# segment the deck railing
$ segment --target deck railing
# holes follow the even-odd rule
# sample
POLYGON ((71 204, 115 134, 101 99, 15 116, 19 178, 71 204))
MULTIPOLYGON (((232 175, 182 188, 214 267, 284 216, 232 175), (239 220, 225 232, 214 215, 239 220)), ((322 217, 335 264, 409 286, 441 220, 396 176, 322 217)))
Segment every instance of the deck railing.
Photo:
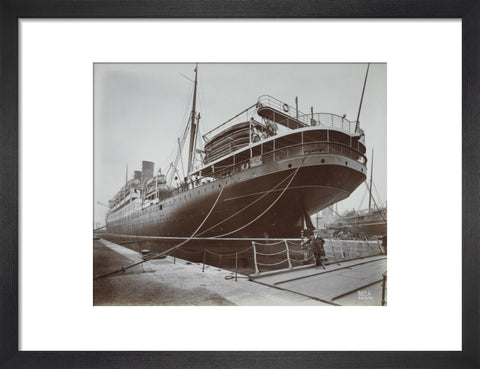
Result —
MULTIPOLYGON (((307 114, 300 117, 298 119, 304 122, 308 121, 310 126, 315 126, 332 127, 340 130, 347 133, 352 134, 355 132, 356 122, 350 121, 344 117, 335 114, 327 113, 316 113, 312 114, 307 114)), ((360 134, 359 128, 357 128, 358 133, 360 134)))
POLYGON ((256 104, 254 104, 228 120, 206 133, 201 137, 207 142, 211 140, 215 136, 221 132, 235 125, 236 124, 250 121, 250 119, 256 117, 256 104))
POLYGON ((317 141, 315 142, 301 143, 280 148, 266 152, 262 152, 258 155, 253 155, 251 154, 249 158, 227 166, 223 166, 214 170, 212 176, 217 179, 222 178, 236 172, 244 170, 246 163, 250 164, 250 159, 254 157, 256 158, 261 157, 261 164, 266 164, 290 158, 301 157, 305 155, 322 154, 333 154, 345 156, 358 162, 365 165, 367 160, 363 154, 347 145, 340 143, 325 141, 317 141))
MULTIPOLYGON (((261 107, 269 107, 274 109, 289 117, 298 121, 305 126, 319 126, 332 127, 343 131, 350 134, 355 133, 356 123, 355 121, 351 121, 342 116, 330 113, 323 113, 305 114, 294 107, 269 95, 263 95, 258 98, 257 103, 251 106, 203 135, 203 138, 208 142, 210 139, 224 130, 236 124, 250 121, 251 118, 256 118, 257 110, 261 107)), ((361 134, 362 130, 357 127, 357 134, 361 134)))
MULTIPOLYGON (((209 177, 216 180, 229 176, 234 173, 242 171, 246 168, 245 164, 250 165, 252 158, 261 158, 261 164, 266 164, 290 158, 301 157, 305 155, 324 154, 335 154, 344 156, 354 160, 366 166, 367 159, 363 154, 347 145, 341 143, 326 141, 314 141, 316 142, 301 143, 263 152, 263 147, 261 153, 257 155, 250 154, 248 158, 241 161, 236 161, 232 164, 223 166, 213 166, 212 173, 206 174, 209 177)), ((168 193, 165 193, 159 196, 160 201, 167 199, 193 188, 200 187, 205 184, 197 181, 186 183, 182 183, 182 185, 168 193)))
MULTIPOLYGON (((306 114, 300 111, 297 112, 296 108, 289 105, 269 95, 263 95, 259 97, 257 104, 257 108, 261 106, 266 106, 275 109, 307 126, 319 126, 332 127, 343 131, 350 134, 355 133, 356 123, 356 121, 351 121, 342 116, 330 113, 320 113, 306 114)), ((362 130, 357 127, 357 131, 356 133, 361 134, 362 130)))
MULTIPOLYGON (((263 95, 258 98, 257 103, 257 109, 261 107, 269 107, 274 109, 296 120, 298 114, 298 117, 306 115, 300 111, 297 112, 296 108, 292 106, 269 95, 263 95)), ((302 120, 298 119, 299 121, 308 126, 311 124, 302 120)))

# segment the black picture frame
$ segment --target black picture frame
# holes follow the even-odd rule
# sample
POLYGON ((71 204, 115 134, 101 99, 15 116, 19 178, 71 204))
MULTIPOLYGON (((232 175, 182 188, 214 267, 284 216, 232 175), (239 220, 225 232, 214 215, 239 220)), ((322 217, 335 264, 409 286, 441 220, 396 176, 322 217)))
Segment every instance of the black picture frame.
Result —
POLYGON ((0 4, 1 19, 0 62, 0 115, 1 119, 0 156, 2 174, 0 178, 0 243, 1 247, 0 270, 0 366, 7 368, 238 368, 348 368, 480 368, 479 339, 479 259, 478 244, 479 236, 480 182, 479 152, 480 130, 480 0, 442 0, 438 1, 390 0, 328 0, 310 1, 304 0, 256 1, 189 1, 53 0, 24 1, 2 0, 0 4), (18 121, 18 60, 18 22, 21 18, 251 18, 462 18, 462 108, 462 192, 462 239, 463 278, 462 297, 462 351, 456 352, 214 352, 35 352, 18 351, 19 328, 18 323, 18 259, 19 204, 18 195, 19 136, 18 121))

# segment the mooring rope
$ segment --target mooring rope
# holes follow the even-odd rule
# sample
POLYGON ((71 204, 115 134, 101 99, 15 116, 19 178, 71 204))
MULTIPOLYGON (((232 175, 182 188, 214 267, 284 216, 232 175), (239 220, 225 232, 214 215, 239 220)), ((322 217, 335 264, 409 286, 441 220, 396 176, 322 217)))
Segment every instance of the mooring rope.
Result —
MULTIPOLYGON (((135 240, 117 244, 124 244, 136 242, 146 242, 150 240, 187 240, 191 237, 179 236, 148 236, 132 235, 124 234, 106 233, 102 234, 108 236, 113 236, 119 238, 129 238, 135 240)), ((233 237, 222 238, 212 237, 194 237, 193 239, 197 240, 210 241, 255 241, 257 242, 266 240, 264 237, 260 238, 233 237)), ((278 242, 283 242, 284 238, 281 239, 275 238, 270 238, 270 240, 278 240, 278 242)), ((299 240, 296 238, 285 238, 287 241, 292 240, 299 240)))
POLYGON ((258 265, 267 266, 273 266, 278 265, 285 262, 288 262, 288 259, 284 259, 286 260, 283 260, 279 262, 275 263, 271 263, 267 264, 268 263, 263 263, 257 262, 258 265))
POLYGON ((293 253, 303 254, 304 252, 305 251, 294 250, 290 249, 289 251, 293 253))
MULTIPOLYGON (((227 187, 228 181, 227 181, 219 193, 209 212, 191 236, 186 239, 182 242, 162 252, 144 256, 142 261, 132 264, 112 272, 101 275, 94 278, 95 279, 114 274, 118 272, 123 271, 132 267, 161 256, 165 256, 168 255, 193 239, 212 213, 218 202, 225 188, 227 187)), ((246 224, 234 230, 221 235, 213 236, 212 239, 217 239, 237 232, 249 226, 261 217, 273 207, 283 195, 290 186, 298 172, 305 162, 306 156, 305 156, 302 161, 293 174, 288 176, 273 188, 262 196, 264 196, 271 192, 288 178, 291 177, 288 183, 279 195, 262 213, 246 224)), ((139 238, 160 238, 162 237, 148 236, 139 236, 139 238)), ((261 197, 247 206, 251 206, 254 202, 259 201, 261 197)), ((224 222, 225 220, 213 226, 215 227, 224 222)), ((211 227, 203 232, 205 232, 213 228, 211 227)), ((281 262, 289 261, 287 259, 281 262)), ((276 263, 271 265, 276 265, 280 263, 276 263)), ((246 249, 241 252, 247 251, 246 249)), ((240 210, 242 211, 246 208, 240 210)), ((206 252, 205 248, 204 252, 206 252)))
POLYGON ((182 249, 178 248, 175 250, 173 251, 178 251, 189 254, 197 254, 205 252, 203 251, 205 250, 193 251, 189 251, 182 249))
POLYGON ((232 231, 225 233, 221 235, 214 236, 215 238, 222 237, 235 233, 247 227, 256 221, 272 208, 278 201, 283 195, 289 187, 293 180, 296 176, 299 170, 303 165, 304 162, 306 158, 306 156, 302 159, 302 163, 298 166, 290 180, 286 186, 279 195, 262 213, 246 224, 232 231))
POLYGON ((227 186, 228 182, 228 180, 227 180, 218 195, 215 201, 210 210, 206 216, 201 223, 188 239, 185 240, 179 244, 165 251, 152 255, 152 257, 148 258, 148 260, 159 256, 167 255, 173 251, 179 248, 194 238, 196 234, 204 224, 209 217, 216 206, 224 190, 227 186))
POLYGON ((245 252, 253 248, 252 246, 250 247, 249 247, 240 251, 238 251, 235 253, 226 254, 222 254, 216 253, 208 249, 203 249, 208 253, 221 257, 232 257, 245 252))
POLYGON ((244 207, 233 214, 214 225, 203 231, 199 234, 200 236, 205 233, 217 227, 242 212, 272 192, 278 187, 286 181, 289 177, 293 175, 293 173, 288 174, 283 180, 274 186, 271 190, 267 191, 262 195, 244 207))
POLYGON ((280 251, 275 253, 261 253, 257 251, 256 253, 257 255, 268 256, 277 255, 287 252, 286 248, 285 250, 280 251))
POLYGON ((271 246, 279 244, 284 243, 284 240, 279 240, 279 241, 271 243, 262 243, 254 241, 256 245, 265 246, 271 246))
POLYGON ((204 219, 190 237, 179 244, 165 251, 158 253, 150 255, 146 255, 143 260, 124 267, 123 266, 119 269, 99 276, 94 277, 94 280, 114 274, 120 272, 124 272, 125 270, 148 261, 158 257, 168 255, 172 252, 179 248, 194 238, 199 229, 201 228, 208 218, 217 204, 228 182, 227 181, 221 190, 210 210, 204 219))

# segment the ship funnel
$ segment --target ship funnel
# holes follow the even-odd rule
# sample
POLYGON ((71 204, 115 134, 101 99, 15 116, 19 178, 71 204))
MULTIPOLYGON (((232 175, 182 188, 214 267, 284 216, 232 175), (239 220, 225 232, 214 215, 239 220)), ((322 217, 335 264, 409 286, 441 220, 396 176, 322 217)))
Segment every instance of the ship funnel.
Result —
POLYGON ((136 170, 135 172, 134 170, 134 180, 138 180, 140 183, 142 179, 142 171, 140 171, 136 170))
POLYGON ((149 161, 142 161, 142 173, 143 181, 145 181, 148 179, 153 177, 154 171, 154 163, 149 161))

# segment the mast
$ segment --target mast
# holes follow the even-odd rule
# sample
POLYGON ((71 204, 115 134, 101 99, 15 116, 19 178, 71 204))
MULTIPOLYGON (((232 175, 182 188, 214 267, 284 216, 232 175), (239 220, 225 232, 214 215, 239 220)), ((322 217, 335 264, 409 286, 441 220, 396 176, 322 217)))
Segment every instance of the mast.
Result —
POLYGON ((354 134, 357 130, 359 125, 359 119, 362 105, 364 94, 366 84, 367 80, 370 63, 368 63, 367 68, 366 74, 362 91, 362 93, 359 108, 356 122, 354 134))
POLYGON ((196 119, 196 133, 194 137, 193 151, 192 156, 192 168, 193 170, 194 159, 195 161, 195 156, 197 153, 197 141, 199 134, 199 124, 201 116, 199 112, 198 113, 196 119))
POLYGON ((190 140, 188 156, 188 160, 187 175, 192 171, 193 167, 193 161, 195 157, 195 144, 197 132, 196 128, 197 128, 195 120, 196 120, 196 100, 197 86, 198 62, 194 70, 195 72, 194 91, 192 109, 191 115, 190 132, 190 140))
POLYGON ((296 111, 296 118, 298 121, 299 116, 298 109, 298 97, 295 97, 296 111))
POLYGON ((125 200, 126 197, 127 188, 128 178, 128 162, 126 166, 125 181, 124 192, 123 196, 125 200))
POLYGON ((372 192, 372 188, 373 170, 373 162, 374 150, 372 147, 372 155, 370 179, 369 197, 369 213, 371 212, 371 208, 372 192))

